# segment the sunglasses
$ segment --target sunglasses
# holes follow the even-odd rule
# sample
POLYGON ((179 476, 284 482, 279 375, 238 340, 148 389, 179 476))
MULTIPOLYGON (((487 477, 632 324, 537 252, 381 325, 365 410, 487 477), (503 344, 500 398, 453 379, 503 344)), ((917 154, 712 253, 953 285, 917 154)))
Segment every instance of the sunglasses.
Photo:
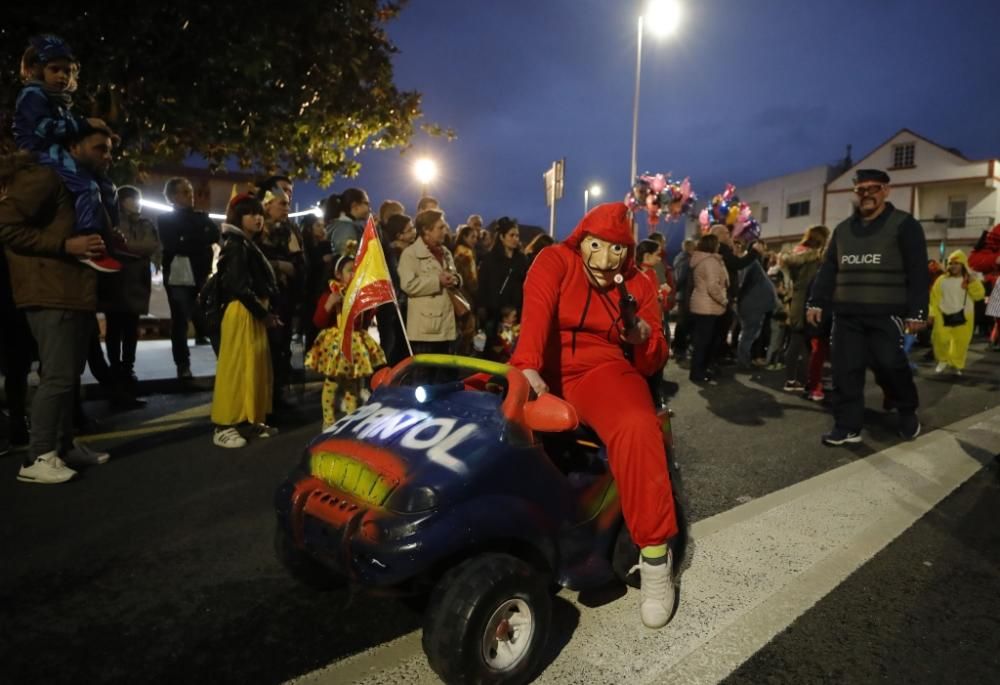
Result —
POLYGON ((882 184, 872 184, 874 185, 858 186, 854 187, 853 192, 858 196, 874 195, 884 190, 885 186, 882 184))

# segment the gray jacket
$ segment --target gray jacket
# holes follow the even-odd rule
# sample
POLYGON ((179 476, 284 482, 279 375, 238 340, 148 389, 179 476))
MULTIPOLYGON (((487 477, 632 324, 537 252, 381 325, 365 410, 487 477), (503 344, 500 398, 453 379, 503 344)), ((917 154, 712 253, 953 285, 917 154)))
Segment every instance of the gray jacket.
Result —
POLYGON ((103 312, 124 313, 142 315, 148 313, 151 293, 151 262, 159 268, 162 254, 157 229, 150 220, 140 215, 122 212, 119 229, 126 239, 129 252, 141 258, 122 258, 122 268, 118 273, 100 274, 98 280, 98 310, 103 312))

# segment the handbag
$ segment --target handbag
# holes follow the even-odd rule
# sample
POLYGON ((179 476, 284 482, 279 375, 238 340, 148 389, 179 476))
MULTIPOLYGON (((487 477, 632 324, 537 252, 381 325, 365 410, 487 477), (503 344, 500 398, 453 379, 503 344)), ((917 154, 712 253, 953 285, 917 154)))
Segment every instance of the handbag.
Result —
POLYGON ((455 317, 461 317, 471 312, 471 306, 467 299, 455 288, 448 288, 447 291, 451 299, 454 310, 455 317))
POLYGON ((183 255, 175 255, 170 263, 170 273, 167 281, 167 285, 174 286, 187 286, 191 287, 196 285, 190 258, 183 255))
POLYGON ((968 292, 966 291, 963 301, 962 309, 951 313, 942 313, 942 322, 945 327, 953 327, 960 326, 966 323, 965 306, 968 296, 968 292))

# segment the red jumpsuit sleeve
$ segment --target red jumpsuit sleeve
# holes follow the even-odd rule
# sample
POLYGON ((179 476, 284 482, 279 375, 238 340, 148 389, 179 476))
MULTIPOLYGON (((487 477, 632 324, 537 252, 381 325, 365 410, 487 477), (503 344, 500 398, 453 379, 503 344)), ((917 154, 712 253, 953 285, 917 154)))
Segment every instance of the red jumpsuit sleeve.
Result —
POLYGON ((510 364, 520 369, 533 369, 541 372, 546 347, 556 319, 561 286, 567 271, 567 265, 556 248, 545 248, 537 256, 528 272, 523 289, 523 304, 520 333, 514 356, 510 359, 510 364))
POLYGON ((651 332, 649 339, 642 345, 635 345, 633 351, 633 363, 639 373, 644 376, 650 376, 660 371, 668 360, 669 350, 662 328, 662 309, 658 300, 656 290, 652 288, 647 279, 634 279, 639 285, 634 293, 638 304, 638 315, 649 325, 651 332))
POLYGON ((339 307, 335 306, 328 313, 325 308, 325 305, 330 296, 329 291, 320 296, 313 317, 313 323, 317 329, 324 329, 335 325, 338 314, 339 307))

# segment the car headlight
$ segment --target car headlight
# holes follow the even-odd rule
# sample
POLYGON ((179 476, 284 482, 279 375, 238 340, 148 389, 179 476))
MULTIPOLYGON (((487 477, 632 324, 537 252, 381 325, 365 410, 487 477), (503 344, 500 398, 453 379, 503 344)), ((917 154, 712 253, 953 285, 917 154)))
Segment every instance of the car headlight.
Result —
POLYGON ((386 504, 387 508, 402 513, 417 513, 431 510, 437 507, 438 493, 432 488, 428 486, 418 486, 416 487, 403 487, 395 491, 390 497, 386 504))

